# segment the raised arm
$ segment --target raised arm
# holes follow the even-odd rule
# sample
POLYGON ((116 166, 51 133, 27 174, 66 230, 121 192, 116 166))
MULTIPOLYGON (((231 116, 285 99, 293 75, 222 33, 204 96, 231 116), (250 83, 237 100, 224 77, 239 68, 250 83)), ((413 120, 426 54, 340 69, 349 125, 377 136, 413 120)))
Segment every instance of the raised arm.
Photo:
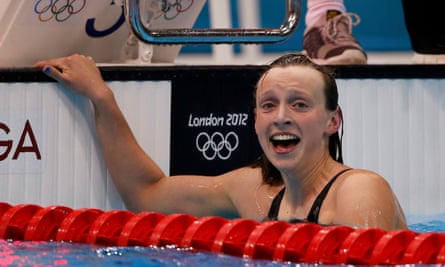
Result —
POLYGON ((95 63, 91 58, 80 55, 73 55, 68 57, 53 59, 36 63, 36 66, 42 68, 45 73, 70 89, 76 92, 84 95, 90 99, 93 105, 97 132, 98 137, 106 164, 116 186, 124 201, 130 209, 138 208, 138 204, 139 194, 138 190, 145 187, 146 183, 154 183, 161 179, 165 175, 149 156, 147 156, 138 144, 115 100, 113 93, 103 80, 99 71, 95 63))
MULTIPOLYGON (((237 181, 233 172, 216 177, 188 176, 167 177, 155 162, 142 149, 133 135, 129 126, 114 97, 113 93, 104 81, 95 63, 91 58, 80 55, 73 55, 68 57, 48 60, 37 62, 35 66, 41 68, 48 76, 53 78, 68 88, 89 98, 93 104, 96 127, 101 149, 109 172, 126 206, 132 211, 155 210, 163 212, 186 212, 198 215, 208 215, 223 214, 240 215, 240 207, 232 202, 233 194, 236 194, 237 186, 232 182, 237 181)), ((252 177, 251 181, 258 181, 258 172, 247 167, 240 175, 252 177)))

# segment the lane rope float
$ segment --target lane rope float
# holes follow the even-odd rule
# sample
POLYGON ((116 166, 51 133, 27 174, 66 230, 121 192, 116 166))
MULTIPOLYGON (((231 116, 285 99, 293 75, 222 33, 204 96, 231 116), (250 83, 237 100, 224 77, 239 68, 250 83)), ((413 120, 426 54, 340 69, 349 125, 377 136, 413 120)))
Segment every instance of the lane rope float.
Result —
POLYGON ((193 251, 205 251, 247 258, 299 263, 322 264, 385 265, 414 264, 445 264, 445 232, 431 232, 419 233, 408 229, 389 231, 374 228, 358 229, 347 226, 322 226, 311 223, 292 224, 279 221, 260 222, 248 219, 228 219, 216 216, 198 217, 188 214, 164 214, 156 212, 133 213, 126 210, 112 210, 108 211, 92 208, 73 209, 65 206, 52 206, 44 207, 34 204, 25 204, 13 205, 0 201, 0 239, 11 241, 50 241, 83 243, 107 246, 174 246, 180 248, 187 248, 193 251))

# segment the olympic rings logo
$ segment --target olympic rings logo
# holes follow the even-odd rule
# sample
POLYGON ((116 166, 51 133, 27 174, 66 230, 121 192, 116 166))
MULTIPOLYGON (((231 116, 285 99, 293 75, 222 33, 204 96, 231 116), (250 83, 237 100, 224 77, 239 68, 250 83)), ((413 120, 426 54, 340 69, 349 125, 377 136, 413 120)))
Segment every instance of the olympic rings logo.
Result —
POLYGON ((149 22, 152 18, 156 20, 162 17, 167 21, 175 19, 178 15, 185 12, 190 9, 194 2, 194 0, 160 0, 153 0, 150 4, 146 3, 148 5, 151 12, 148 16, 148 20, 149 22), (157 9, 153 12, 151 10, 153 6, 157 9))
POLYGON ((37 0, 34 9, 34 13, 38 14, 40 22, 45 22, 49 21, 54 18, 58 22, 62 22, 67 20, 73 15, 77 14, 83 10, 86 5, 86 0, 37 0))
POLYGON ((217 157, 222 160, 226 160, 230 158, 232 152, 236 150, 239 144, 239 139, 236 133, 232 131, 225 136, 222 133, 218 132, 213 133, 211 136, 206 132, 202 132, 197 136, 196 141, 196 146, 198 150, 203 154, 204 158, 210 161, 217 157))

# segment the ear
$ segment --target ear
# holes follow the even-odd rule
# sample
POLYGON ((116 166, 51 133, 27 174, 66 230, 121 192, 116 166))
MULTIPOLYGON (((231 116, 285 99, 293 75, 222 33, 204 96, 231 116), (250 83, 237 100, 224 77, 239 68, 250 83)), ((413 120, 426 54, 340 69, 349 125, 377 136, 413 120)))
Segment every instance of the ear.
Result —
POLYGON ((337 106, 337 107, 334 111, 330 112, 329 116, 329 120, 327 126, 327 132, 330 136, 331 135, 335 133, 338 132, 339 129, 341 125, 343 116, 342 117, 342 112, 339 106, 337 106))

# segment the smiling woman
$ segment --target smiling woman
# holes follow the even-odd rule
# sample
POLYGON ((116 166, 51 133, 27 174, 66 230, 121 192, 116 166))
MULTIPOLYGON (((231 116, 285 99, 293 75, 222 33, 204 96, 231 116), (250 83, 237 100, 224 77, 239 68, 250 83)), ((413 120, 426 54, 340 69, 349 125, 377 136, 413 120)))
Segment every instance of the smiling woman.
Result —
POLYGON ((273 184, 282 182, 285 186, 275 198, 269 211, 269 218, 290 221, 307 221, 325 224, 344 224, 358 227, 405 228, 406 224, 402 210, 389 185, 384 178, 376 173, 366 170, 353 169, 343 164, 341 152, 341 140, 338 133, 342 123, 342 115, 338 102, 338 92, 332 69, 314 64, 303 55, 292 54, 281 57, 271 64, 258 83, 256 91, 256 116, 255 129, 264 152, 263 162, 270 167, 262 167, 264 177, 274 177, 264 181, 273 184), (285 136, 288 141, 290 137, 300 141, 292 146, 285 146, 280 142, 285 136), (269 173, 263 171, 269 169, 269 173))
MULTIPOLYGON (((297 66, 307 66, 319 71, 322 75, 321 79, 316 79, 312 82, 323 89, 319 91, 324 92, 325 96, 319 94, 319 97, 326 98, 326 100, 319 100, 318 105, 324 106, 338 115, 336 128, 334 133, 328 135, 329 141, 328 140, 329 152, 332 158, 341 163, 343 162, 341 139, 338 130, 341 125, 342 128, 342 115, 341 110, 338 104, 338 92, 334 76, 334 72, 329 67, 314 64, 304 56, 297 54, 291 54, 282 57, 271 63, 270 68, 276 67, 297 66), (326 85, 319 83, 323 81, 326 85)), ((256 110, 263 110, 265 114, 272 112, 277 104, 273 103, 278 101, 270 91, 263 92, 263 98, 258 97, 259 86, 265 87, 269 85, 263 85, 268 73, 266 72, 259 81, 255 95, 257 99, 257 106, 256 110)), ((307 112, 316 104, 306 93, 291 91, 289 99, 292 109, 306 116, 307 112)), ((267 177, 276 177, 274 183, 281 180, 278 170, 274 170, 275 166, 269 163, 266 156, 263 164, 271 166, 265 169, 272 171, 270 174, 266 173, 262 176, 267 177)), ((279 139, 283 139, 283 135, 280 136, 274 135, 269 138, 275 144, 279 139)), ((295 142, 300 142, 301 138, 292 134, 287 133, 288 137, 293 136, 295 142)), ((292 88, 298 88, 299 84, 291 85, 292 88)), ((283 86, 290 86, 283 83, 283 86)), ((276 75, 281 75, 279 71, 276 75)), ((271 86, 276 86, 274 82, 271 86)), ((291 72, 288 68, 287 71, 291 72)))
MULTIPOLYGON (((271 209, 272 197, 285 188, 278 206, 276 219, 287 221, 298 219, 309 220, 313 209, 317 210, 313 222, 329 225, 340 224, 358 227, 377 227, 385 229, 407 228, 404 215, 392 190, 384 178, 376 173, 366 170, 352 169, 342 163, 341 144, 338 132, 342 123, 342 115, 339 108, 337 86, 331 70, 315 64, 303 55, 289 54, 279 58, 268 66, 256 85, 255 130, 268 165, 257 164, 243 167, 212 177, 197 175, 176 175, 168 178, 154 161, 139 145, 117 103, 113 92, 103 80, 99 71, 92 60, 80 55, 51 59, 38 62, 36 66, 50 71, 45 73, 70 89, 89 98, 93 104, 97 135, 106 164, 116 187, 129 209, 133 211, 160 211, 166 213, 184 212, 197 216, 224 215, 264 220, 264 211, 271 209), (59 65, 67 66, 68 70, 61 72, 57 69, 59 65), (274 171, 268 172, 270 165, 274 171)), ((215 145, 224 142, 211 142, 215 150, 221 149, 215 145)))

